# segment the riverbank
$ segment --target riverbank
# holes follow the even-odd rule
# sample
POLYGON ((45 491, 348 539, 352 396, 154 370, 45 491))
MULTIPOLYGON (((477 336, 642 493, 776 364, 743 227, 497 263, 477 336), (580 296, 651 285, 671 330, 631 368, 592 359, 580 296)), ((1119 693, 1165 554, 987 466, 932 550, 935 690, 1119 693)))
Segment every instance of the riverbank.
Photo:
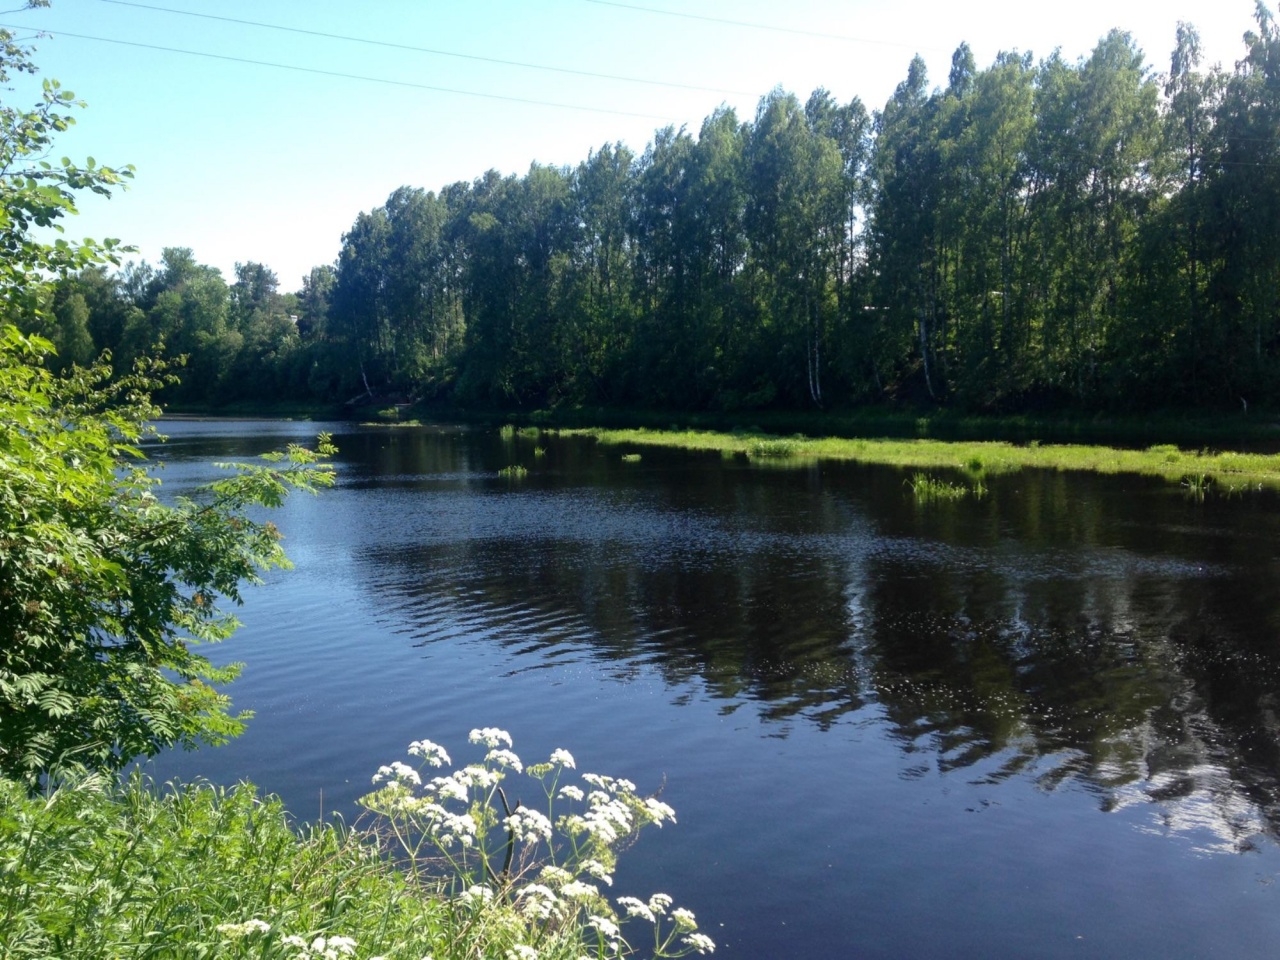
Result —
POLYGON ((423 422, 510 423, 577 429, 591 428, 744 432, 783 435, 802 434, 809 437, 917 439, 1093 444, 1126 447, 1145 447, 1157 444, 1280 450, 1280 414, 1264 411, 1207 414, 1194 410, 1169 410, 1140 415, 1108 415, 1076 411, 1047 414, 976 415, 935 407, 873 406, 831 411, 682 411, 576 406, 535 409, 480 407, 433 403, 354 406, 308 402, 252 403, 242 402, 217 406, 179 405, 166 407, 166 418, 284 418, 389 423, 423 422))

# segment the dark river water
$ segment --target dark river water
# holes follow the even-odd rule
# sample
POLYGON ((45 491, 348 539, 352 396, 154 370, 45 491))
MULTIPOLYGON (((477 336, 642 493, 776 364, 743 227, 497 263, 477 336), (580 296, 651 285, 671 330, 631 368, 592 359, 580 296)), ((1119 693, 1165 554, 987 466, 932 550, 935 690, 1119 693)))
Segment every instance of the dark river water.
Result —
MULTIPOLYGON (((985 499, 917 504, 898 470, 835 463, 781 469, 700 454, 643 450, 640 462, 622 462, 622 451, 571 438, 503 439, 497 431, 443 427, 383 430, 336 424, 338 485, 316 497, 294 496, 276 516, 297 569, 272 572, 240 612, 245 626, 216 656, 248 664, 231 690, 237 707, 257 711, 247 734, 225 748, 165 756, 151 765, 155 776, 251 781, 282 796, 300 820, 351 812, 378 765, 402 758, 409 741, 430 737, 465 758, 467 731, 480 725, 507 728, 526 759, 569 748, 580 768, 629 778, 675 807, 680 823, 647 833, 623 858, 613 894, 671 893, 732 958, 1277 957, 1280 947, 1280 497, 1269 493, 1195 500, 1159 479, 1030 472, 990 478, 985 499), (517 462, 529 468, 523 480, 500 478, 498 469, 517 462)), ((164 491, 174 495, 216 475, 211 464, 310 439, 323 425, 297 423, 166 422, 164 491)))

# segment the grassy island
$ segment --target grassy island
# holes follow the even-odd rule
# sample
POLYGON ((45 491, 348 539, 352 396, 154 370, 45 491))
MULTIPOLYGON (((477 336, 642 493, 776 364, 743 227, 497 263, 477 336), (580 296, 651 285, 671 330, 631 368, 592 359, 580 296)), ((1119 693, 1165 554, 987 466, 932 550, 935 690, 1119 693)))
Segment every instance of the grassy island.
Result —
POLYGON ((1280 454, 1180 449, 1174 445, 1158 445, 1139 450, 1092 445, 1013 443, 999 441, 957 442, 930 440, 811 438, 799 435, 785 438, 760 433, 734 432, 584 429, 561 433, 591 436, 604 445, 665 447, 716 452, 776 463, 804 464, 820 460, 843 460, 916 469, 949 470, 969 474, 1002 474, 1024 469, 1073 470, 1112 474, 1129 473, 1159 476, 1176 483, 1212 484, 1227 492, 1261 487, 1280 488, 1280 454))

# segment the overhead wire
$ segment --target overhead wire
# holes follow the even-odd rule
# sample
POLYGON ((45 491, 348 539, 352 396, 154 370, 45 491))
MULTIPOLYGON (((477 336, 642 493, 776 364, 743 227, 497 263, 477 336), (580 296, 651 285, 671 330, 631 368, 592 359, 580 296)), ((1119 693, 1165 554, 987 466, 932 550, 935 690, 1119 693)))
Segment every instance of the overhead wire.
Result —
MULTIPOLYGON (((354 80, 499 101, 601 114, 653 120, 665 123, 672 122, 670 117, 569 103, 468 90, 394 79, 315 68, 141 42, 81 34, 59 29, 49 29, 41 32, 51 35, 160 51, 223 61, 253 65, 343 79, 354 80)), ((29 25, 18 26, 0 23, 0 29, 32 29, 29 25)))
POLYGON ((747 96, 751 92, 598 72, 511 60, 374 39, 277 24, 177 9, 125 0, 99 0, 114 5, 224 22, 304 35, 426 54, 584 77, 702 92, 747 96))

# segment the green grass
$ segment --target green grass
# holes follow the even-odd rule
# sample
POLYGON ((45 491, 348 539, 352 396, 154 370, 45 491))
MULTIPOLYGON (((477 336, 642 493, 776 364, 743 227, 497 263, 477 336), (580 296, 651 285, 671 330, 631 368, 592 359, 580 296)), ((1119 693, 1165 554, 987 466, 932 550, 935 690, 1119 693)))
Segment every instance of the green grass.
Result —
POLYGON ((4 958, 51 957, 72 960, 118 957, 285 956, 280 937, 350 937, 358 943, 358 957, 448 957, 456 928, 443 901, 411 886, 380 859, 375 847, 356 834, 328 824, 294 833, 278 800, 261 800, 250 785, 231 790, 199 785, 156 792, 136 780, 123 787, 94 779, 32 800, 13 782, 0 782, 0 953, 4 958), (270 933, 254 933, 239 940, 217 927, 253 919, 270 924, 270 933))
MULTIPOLYGON (((12 780, 0 779, 0 958, 7 960, 103 960, 107 958, 258 958, 262 960, 421 960, 615 960, 630 953, 625 936, 653 943, 646 956, 672 958, 715 949, 690 913, 658 893, 637 913, 638 901, 611 890, 617 857, 645 827, 675 822, 674 811, 655 796, 643 797, 625 780, 573 772, 576 764, 568 751, 555 750, 548 761, 523 765, 511 750, 490 751, 482 761, 431 780, 432 769, 452 764, 443 747, 423 740, 409 746, 418 768, 398 761, 378 769, 374 791, 360 800, 368 813, 351 829, 340 823, 294 827, 277 798, 261 799, 249 783, 229 789, 202 784, 157 788, 141 778, 84 777, 37 796, 12 780), (523 785, 546 799, 512 813, 499 782, 521 772, 523 785), (603 796, 609 818, 583 816, 603 796)), ((467 738, 476 752, 513 742, 505 731, 486 727, 467 738)))
POLYGON ((979 480, 972 487, 961 484, 951 483, 931 476, 918 470, 906 483, 916 500, 923 502, 958 500, 972 495, 977 499, 986 495, 986 486, 979 480))
POLYGON ((529 470, 522 465, 517 464, 507 466, 498 470, 498 476, 508 479, 521 479, 527 476, 529 470))
POLYGON ((627 463, 637 463, 641 461, 642 455, 638 453, 623 454, 621 458, 622 462, 627 463))
POLYGON ((1021 445, 999 441, 950 442, 935 440, 858 439, 797 437, 782 439, 753 432, 718 433, 703 431, 681 431, 588 429, 563 432, 591 436, 604 445, 651 446, 710 451, 797 464, 821 460, 843 460, 921 470, 955 469, 988 476, 1030 468, 1111 474, 1126 473, 1157 475, 1177 484, 1190 476, 1201 477, 1226 489, 1255 489, 1259 486, 1280 489, 1280 455, 1225 451, 1195 451, 1164 445, 1141 450, 1102 446, 1032 443, 1021 445))

